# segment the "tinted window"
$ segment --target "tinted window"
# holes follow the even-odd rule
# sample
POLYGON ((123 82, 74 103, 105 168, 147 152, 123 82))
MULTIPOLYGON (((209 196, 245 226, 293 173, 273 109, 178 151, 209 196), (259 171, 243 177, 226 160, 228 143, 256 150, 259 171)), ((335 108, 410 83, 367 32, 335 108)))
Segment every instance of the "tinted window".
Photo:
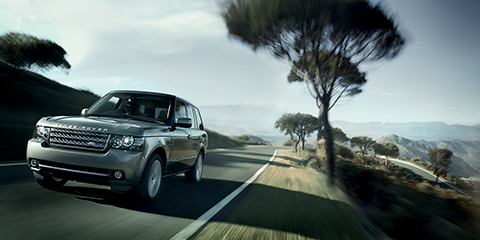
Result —
POLYGON ((163 96, 159 96, 133 93, 112 93, 107 95, 89 109, 87 115, 110 116, 141 118, 153 118, 156 120, 164 121, 168 118, 168 114, 171 103, 171 99, 163 96))
POLYGON ((192 127, 196 128, 195 125, 195 117, 193 113, 192 106, 188 104, 187 105, 187 117, 190 118, 191 118, 192 122, 192 127))
POLYGON ((195 113, 196 117, 196 121, 195 121, 197 124, 197 128, 201 130, 204 130, 204 126, 203 123, 199 110, 196 108, 194 108, 195 113))
POLYGON ((186 106, 185 102, 179 100, 178 99, 176 103, 175 114, 175 121, 179 120, 177 119, 180 118, 186 118, 187 116, 186 110, 186 106))

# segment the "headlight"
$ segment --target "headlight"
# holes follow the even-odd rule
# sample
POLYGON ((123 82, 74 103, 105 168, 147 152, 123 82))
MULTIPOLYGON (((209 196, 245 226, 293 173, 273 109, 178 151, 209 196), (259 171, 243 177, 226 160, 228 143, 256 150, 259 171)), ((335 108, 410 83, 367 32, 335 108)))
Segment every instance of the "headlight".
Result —
POLYGON ((139 137, 135 137, 126 135, 114 135, 111 140, 111 144, 112 148, 117 149, 129 150, 138 151, 143 151, 144 145, 144 143, 143 138, 139 137))
POLYGON ((33 138, 41 140, 47 140, 49 138, 50 134, 50 128, 49 128, 42 126, 36 126, 34 133, 34 134, 33 138))

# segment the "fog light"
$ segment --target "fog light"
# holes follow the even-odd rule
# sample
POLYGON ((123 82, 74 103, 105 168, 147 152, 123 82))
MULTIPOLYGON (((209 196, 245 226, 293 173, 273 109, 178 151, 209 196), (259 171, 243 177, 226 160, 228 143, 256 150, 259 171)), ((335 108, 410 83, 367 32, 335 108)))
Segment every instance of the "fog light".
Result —
POLYGON ((120 171, 115 171, 114 173, 114 177, 117 179, 121 179, 123 177, 123 173, 120 171))
POLYGON ((31 159, 30 162, 30 166, 33 167, 38 167, 38 160, 34 159, 31 159))

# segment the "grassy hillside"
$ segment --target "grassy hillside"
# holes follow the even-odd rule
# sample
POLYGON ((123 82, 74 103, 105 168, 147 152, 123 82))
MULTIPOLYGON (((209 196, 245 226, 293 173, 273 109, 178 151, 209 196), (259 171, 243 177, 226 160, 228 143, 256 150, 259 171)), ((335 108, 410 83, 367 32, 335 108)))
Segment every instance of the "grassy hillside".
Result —
POLYGON ((35 124, 41 117, 56 115, 79 115, 82 108, 88 107, 96 101, 99 97, 89 92, 77 90, 60 84, 35 73, 10 67, 0 63, 0 89, 4 92, 0 97, 0 161, 24 159, 27 141, 32 135, 35 124))
MULTIPOLYGON (((370 156, 369 164, 362 164, 362 160, 358 157, 348 157, 343 151, 350 151, 346 148, 337 150, 337 184, 364 214, 368 218, 393 239, 479 239, 480 233, 480 208, 478 201, 462 195, 451 189, 445 189, 439 184, 426 180, 410 171, 391 163, 387 166, 370 156)), ((312 156, 307 157, 309 166, 312 166, 326 173, 327 167, 323 142, 317 142, 316 150, 309 150, 312 156)))
MULTIPOLYGON (((0 96, 0 161, 21 160, 25 158, 27 140, 32 137, 35 124, 41 117, 47 116, 70 115, 79 115, 81 110, 93 104, 100 97, 89 92, 71 88, 53 81, 35 73, 10 67, 0 63, 0 89, 2 89, 4 94, 0 96)), ((229 137, 207 129, 209 136, 209 149, 240 147, 245 144, 229 137)))
POLYGON ((409 160, 415 157, 420 158, 421 161, 426 163, 428 158, 428 152, 430 148, 445 148, 453 151, 453 162, 448 171, 452 174, 458 177, 466 177, 475 176, 479 174, 480 165, 477 161, 479 152, 480 142, 455 140, 451 141, 418 141, 405 138, 392 134, 380 138, 376 140, 378 143, 391 142, 396 144, 400 151, 400 156, 406 160, 409 160))
POLYGON ((208 149, 226 148, 230 148, 241 147, 245 144, 237 140, 231 138, 220 133, 207 129, 206 130, 208 134, 208 141, 209 139, 208 149))

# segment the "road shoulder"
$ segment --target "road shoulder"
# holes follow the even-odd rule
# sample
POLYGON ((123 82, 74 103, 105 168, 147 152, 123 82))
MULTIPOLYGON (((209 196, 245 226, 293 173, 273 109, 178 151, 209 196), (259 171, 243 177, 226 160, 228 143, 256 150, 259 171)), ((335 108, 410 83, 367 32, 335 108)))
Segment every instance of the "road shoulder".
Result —
POLYGON ((327 185, 326 176, 310 168, 304 167, 298 162, 302 161, 289 150, 279 150, 276 158, 257 180, 246 189, 231 206, 219 213, 219 217, 206 224, 193 238, 198 239, 299 239, 376 239, 385 237, 382 233, 350 204, 344 195, 338 190, 327 185))

